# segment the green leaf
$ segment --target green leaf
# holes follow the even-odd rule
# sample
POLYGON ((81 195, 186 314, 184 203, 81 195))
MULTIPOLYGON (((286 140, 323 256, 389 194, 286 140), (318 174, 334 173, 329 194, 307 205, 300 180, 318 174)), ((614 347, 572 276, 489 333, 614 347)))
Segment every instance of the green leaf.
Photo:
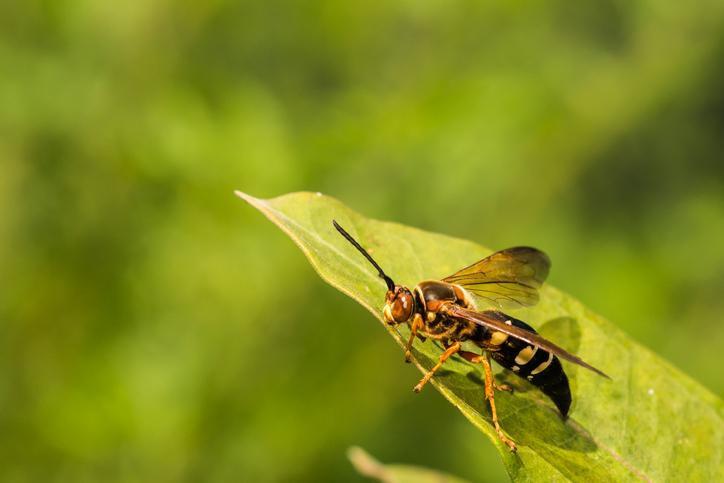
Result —
MULTIPOLYGON (((533 325, 538 331, 613 377, 611 382, 576 366, 566 365, 574 401, 569 419, 564 423, 544 395, 524 381, 501 374, 517 391, 495 395, 502 427, 518 443, 518 453, 510 453, 495 435, 483 393, 481 368, 454 357, 432 381, 433 386, 495 443, 512 480, 661 481, 723 481, 723 405, 720 399, 567 294, 545 284, 539 305, 511 314, 533 325)), ((323 279, 367 308, 381 322, 385 287, 367 261, 335 231, 330 221, 335 219, 363 244, 397 283, 413 286, 423 279, 441 278, 491 252, 474 243, 396 224, 367 219, 336 200, 317 193, 294 193, 264 201, 236 192, 290 236, 323 279)), ((413 361, 422 372, 433 365, 442 350, 429 340, 424 343, 416 342, 413 361)), ((392 329, 381 324, 401 347, 408 328, 392 329)))
POLYGON ((467 483, 467 481, 454 476, 430 469, 426 468, 407 465, 384 465, 375 459, 360 447, 353 447, 348 450, 348 457, 359 473, 367 477, 375 478, 384 483, 467 483))

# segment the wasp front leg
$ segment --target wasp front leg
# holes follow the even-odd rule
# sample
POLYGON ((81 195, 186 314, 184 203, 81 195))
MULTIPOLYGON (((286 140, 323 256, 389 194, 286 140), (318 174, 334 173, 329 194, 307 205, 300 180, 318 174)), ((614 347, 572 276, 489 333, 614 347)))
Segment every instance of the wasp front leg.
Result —
POLYGON ((416 392, 419 393, 427 382, 429 381, 434 374, 444 363, 447 359, 459 351, 461 347, 461 342, 455 342, 446 349, 440 357, 438 363, 426 373, 417 385, 412 389, 416 392))
POLYGON ((474 363, 482 363, 485 375, 485 397, 488 401, 491 409, 492 419, 496 432, 500 440, 509 447, 511 452, 515 452, 517 448, 514 442, 504 434, 498 420, 494 397, 494 393, 495 389, 510 390, 509 387, 498 386, 494 381, 488 353, 486 352, 482 355, 470 352, 464 351, 459 354, 467 360, 474 363))
POLYGON ((422 317, 419 313, 415 313, 413 320, 410 327, 411 333, 408 341, 405 348, 405 362, 411 362, 411 350, 413 342, 418 330, 424 326, 422 317))

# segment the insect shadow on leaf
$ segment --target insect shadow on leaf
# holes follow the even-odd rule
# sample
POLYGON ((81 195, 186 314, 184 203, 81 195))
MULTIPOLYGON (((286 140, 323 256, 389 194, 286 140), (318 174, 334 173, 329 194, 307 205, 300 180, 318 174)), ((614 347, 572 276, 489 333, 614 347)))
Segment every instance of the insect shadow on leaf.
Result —
MULTIPOLYGON (((520 393, 518 398, 503 399, 509 404, 501 405, 500 419, 505 421, 511 435, 528 444, 535 442, 568 450, 582 452, 591 452, 596 450, 597 446, 589 431, 575 419, 575 404, 578 385, 578 369, 575 364, 567 364, 566 371, 568 375, 574 402, 570 417, 564 421, 559 418, 552 418, 550 414, 556 412, 547 399, 541 396, 534 386, 519 378, 514 377, 506 370, 496 375, 500 381, 512 386, 516 392, 520 393), (540 430, 531 431, 532 426, 540 430), (512 417, 516 413, 519 417, 512 417)), ((539 332, 547 338, 558 340, 562 345, 573 354, 579 351, 581 340, 581 332, 580 325, 576 319, 571 317, 558 317, 549 320, 540 325, 539 332)), ((586 471, 586 468, 579 468, 575 471, 586 471)))

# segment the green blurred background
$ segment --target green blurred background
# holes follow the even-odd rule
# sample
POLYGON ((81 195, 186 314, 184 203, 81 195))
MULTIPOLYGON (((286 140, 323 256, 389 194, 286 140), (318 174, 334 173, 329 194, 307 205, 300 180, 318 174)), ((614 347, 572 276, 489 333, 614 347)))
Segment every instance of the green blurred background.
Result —
POLYGON ((272 1, 9 1, 0 8, 0 481, 360 481, 345 458, 346 447, 357 443, 382 460, 427 465, 480 482, 506 478, 492 445, 434 390, 412 394, 418 375, 368 312, 322 282, 292 243, 263 217, 231 194, 234 188, 265 198, 300 189, 333 195, 364 214, 471 239, 493 248, 526 243, 547 250, 553 261, 551 283, 571 293, 719 395, 724 391, 721 352, 724 342, 724 3, 598 0, 587 2, 405 0, 396 2, 272 1))

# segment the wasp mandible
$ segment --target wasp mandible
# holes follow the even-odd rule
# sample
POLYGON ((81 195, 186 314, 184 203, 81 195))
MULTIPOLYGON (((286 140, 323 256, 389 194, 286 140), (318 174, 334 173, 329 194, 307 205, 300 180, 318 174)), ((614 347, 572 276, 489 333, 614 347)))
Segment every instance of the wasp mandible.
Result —
POLYGON ((606 374, 541 336, 529 325, 496 309, 478 310, 477 299, 501 308, 508 306, 530 306, 536 304, 539 298, 538 290, 546 279, 550 268, 550 259, 542 251, 529 247, 513 247, 496 252, 472 264, 441 280, 427 280, 421 282, 411 290, 407 287, 395 284, 365 249, 333 219, 333 225, 374 267, 387 286, 383 316, 386 323, 392 325, 406 323, 411 330, 405 349, 405 361, 410 362, 412 344, 417 336, 423 341, 427 338, 439 341, 445 349, 438 361, 422 378, 413 390, 418 393, 448 359, 456 354, 473 363, 482 363, 485 377, 485 397, 489 402, 493 422, 498 438, 512 450, 516 452, 516 445, 502 430, 498 421, 493 390, 511 390, 508 386, 495 384, 492 374, 490 359, 536 386, 554 402, 563 418, 567 417, 571 402, 569 382, 558 357, 574 363, 607 378, 606 374), (462 343, 471 341, 481 349, 480 354, 462 349, 462 343))

